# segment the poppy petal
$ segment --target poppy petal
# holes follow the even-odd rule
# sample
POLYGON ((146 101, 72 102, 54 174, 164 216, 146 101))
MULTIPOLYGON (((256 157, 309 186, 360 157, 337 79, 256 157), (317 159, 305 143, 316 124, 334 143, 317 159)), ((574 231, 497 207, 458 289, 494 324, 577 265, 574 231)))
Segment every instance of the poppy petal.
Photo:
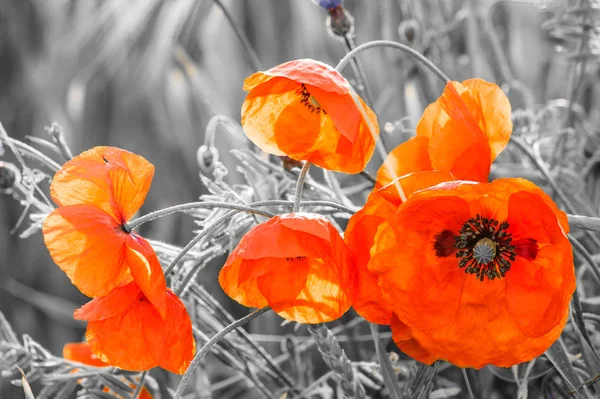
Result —
POLYGON ((128 235, 125 256, 125 263, 128 267, 135 282, 142 291, 144 295, 155 307, 161 316, 165 316, 167 301, 167 289, 164 274, 156 254, 150 244, 143 238, 133 234, 128 235))
POLYGON ((294 81, 319 87, 324 90, 342 95, 349 92, 350 86, 346 79, 337 71, 332 67, 321 62, 310 59, 300 59, 287 62, 276 66, 264 72, 257 72, 245 79, 243 87, 244 91, 249 91, 276 77, 282 77, 294 81))
POLYGON ((88 343, 86 342, 81 343, 68 343, 64 345, 63 350, 63 358, 68 360, 75 361, 80 363, 97 367, 104 367, 109 366, 101 360, 95 355, 92 352, 88 343))
POLYGON ((113 147, 95 147, 75 157, 66 163, 54 176, 50 189, 51 197, 60 206, 84 204, 93 204, 114 217, 117 221, 128 220, 135 214, 143 202, 149 189, 155 168, 142 157, 121 149, 113 147))
POLYGON ((414 359, 422 363, 430 365, 435 361, 439 358, 434 355, 428 350, 426 348, 422 347, 418 340, 414 338, 412 329, 401 321, 395 313, 391 319, 392 338, 394 342, 400 350, 414 359))
POLYGON ((112 290, 108 295, 96 298, 85 304, 79 309, 75 310, 74 314, 74 318, 78 320, 95 321, 100 321, 108 318, 117 316, 123 313, 137 300, 141 298, 141 291, 136 284, 132 282, 112 290))
POLYGON ((414 172, 427 171, 433 170, 429 156, 429 138, 416 136, 411 138, 397 147, 388 154, 383 164, 378 171, 376 181, 376 188, 389 184, 395 179, 414 172))
POLYGON ((131 371, 143 371, 156 367, 158 364, 153 355, 150 345, 164 345, 163 342, 155 341, 150 344, 144 337, 144 321, 149 318, 153 323, 156 319, 161 320, 160 316, 149 302, 144 300, 138 300, 121 315, 96 321, 89 321, 86 333, 86 339, 90 346, 93 353, 106 363, 112 366, 131 371))
POLYGON ((509 201, 509 225, 515 236, 526 235, 534 241, 538 248, 534 256, 519 256, 507 273, 507 301, 509 311, 514 321, 525 335, 533 337, 544 335, 559 322, 575 288, 575 282, 572 253, 569 242, 558 223, 555 215, 537 194, 521 191, 511 195, 509 201))
POLYGON ((91 297, 103 296, 122 283, 131 278, 128 269, 124 264, 126 234, 109 214, 92 205, 72 205, 58 208, 48 215, 44 221, 43 228, 44 241, 54 261, 67 275, 75 286, 84 294, 91 297))
MULTIPOLYGON (((228 296, 242 305, 247 307, 258 308, 262 308, 269 305, 267 301, 256 285, 256 278, 265 273, 265 268, 259 268, 262 264, 262 259, 257 261, 251 260, 247 260, 235 255, 235 249, 219 273, 219 283, 224 291, 228 296)), ((267 267, 273 263, 266 262, 267 267)))
POLYGON ((177 374, 183 374, 187 369, 194 356, 196 349, 195 341, 193 337, 191 321, 186 309, 182 302, 172 291, 168 290, 167 297, 166 316, 163 321, 157 313, 150 313, 143 320, 143 327, 144 337, 147 347, 160 367, 177 374))
POLYGON ((459 309, 465 277, 464 271, 460 269, 453 254, 438 254, 434 247, 437 235, 444 231, 457 232, 470 214, 468 203, 462 199, 451 197, 438 196, 433 198, 425 198, 418 201, 408 201, 402 205, 392 219, 380 226, 371 249, 371 259, 367 268, 379 276, 379 285, 400 318, 411 327, 424 328, 439 328, 449 323, 459 309), (429 317, 423 317, 424 311, 429 317))
POLYGON ((507 97, 501 89, 497 85, 478 78, 465 80, 462 84, 469 90, 481 111, 481 119, 479 122, 488 137, 488 141, 491 148, 491 157, 492 161, 503 151, 509 141, 513 126, 511 116, 511 105, 507 97))

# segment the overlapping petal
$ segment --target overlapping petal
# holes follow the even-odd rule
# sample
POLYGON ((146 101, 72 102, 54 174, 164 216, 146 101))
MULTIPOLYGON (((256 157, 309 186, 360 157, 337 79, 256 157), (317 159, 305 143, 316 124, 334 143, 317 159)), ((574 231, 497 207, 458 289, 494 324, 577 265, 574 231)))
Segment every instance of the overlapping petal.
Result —
POLYGON ((378 276, 368 270, 367 265, 371 257, 370 250, 378 229, 384 222, 392 217, 402 203, 415 192, 435 185, 442 182, 453 180, 453 176, 449 173, 433 171, 425 171, 406 175, 371 193, 364 206, 350 218, 344 236, 346 242, 354 257, 354 262, 357 272, 351 292, 353 308, 363 317, 371 322, 379 324, 389 324, 392 316, 392 307, 382 293, 378 283, 378 276))
POLYGON ((75 312, 75 318, 88 321, 86 337, 93 353, 106 363, 126 370, 141 371, 158 366, 178 374, 185 372, 195 353, 195 343, 192 333, 191 321, 181 300, 169 290, 167 291, 166 310, 164 319, 158 312, 134 282, 113 290, 107 297, 96 298, 75 312))
POLYGON ((545 351, 558 337, 566 322, 569 304, 575 285, 572 251, 566 235, 565 216, 542 190, 522 179, 499 179, 491 183, 448 182, 417 192, 401 206, 396 214, 379 228, 375 237, 368 269, 378 276, 378 283, 398 319, 391 322, 395 340, 400 348, 417 359, 428 364, 438 359, 446 360, 461 367, 482 367, 488 363, 506 367, 532 359, 545 351), (475 255, 475 247, 491 243, 495 251, 489 261, 475 255))
POLYGON ((326 218, 319 215, 297 213, 288 215, 277 216, 264 223, 256 226, 243 236, 238 245, 230 255, 219 275, 219 281, 224 291, 233 299, 245 306, 252 307, 270 306, 282 317, 302 323, 317 323, 329 321, 339 318, 350 306, 350 258, 345 244, 337 231, 326 218))
POLYGON ((249 92, 242 108, 242 125, 249 139, 265 152, 277 155, 286 155, 295 160, 305 160, 325 168, 347 173, 357 173, 363 170, 372 155, 379 130, 376 116, 355 93, 347 81, 336 70, 325 64, 312 60, 305 59, 285 63, 264 72, 257 72, 245 80, 243 89, 249 92))

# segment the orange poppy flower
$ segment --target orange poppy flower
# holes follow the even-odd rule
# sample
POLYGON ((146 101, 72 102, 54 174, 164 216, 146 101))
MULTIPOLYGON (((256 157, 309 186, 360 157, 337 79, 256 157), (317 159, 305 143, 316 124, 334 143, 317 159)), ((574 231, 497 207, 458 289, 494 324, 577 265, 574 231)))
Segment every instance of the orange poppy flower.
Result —
POLYGON ((344 239, 349 249, 354 255, 354 262, 356 269, 355 281, 352 286, 351 293, 352 306, 357 313, 372 323, 390 325, 392 316, 392 307, 383 295, 378 284, 378 276, 368 270, 367 265, 370 259, 370 252, 377 230, 381 224, 392 217, 402 203, 415 192, 443 182, 454 180, 452 175, 448 172, 426 171, 406 175, 371 193, 362 209, 361 209, 350 218, 344 235, 344 239))
MULTIPOLYGON (((104 367, 109 366, 92 353, 90 346, 86 341, 81 343, 66 343, 63 349, 63 358, 84 364, 97 367, 104 367)), ((138 399, 153 399, 153 397, 147 388, 142 388, 138 399)), ((111 391, 107 386, 103 390, 104 392, 111 393, 111 391)), ((131 388, 135 389, 135 385, 128 384, 131 388)), ((122 397, 118 396, 116 397, 120 398, 122 397)))
POLYGON ((134 281, 133 282, 117 288, 106 296, 93 299, 75 312, 75 319, 88 321, 86 339, 95 355, 109 365, 132 371, 143 371, 158 366, 177 374, 184 374, 195 353, 195 343, 192 333, 191 321, 182 302, 171 290, 167 290, 166 312, 164 318, 146 297, 134 281))
POLYGON ((428 170, 437 170, 451 173, 458 179, 484 182, 488 180, 491 163, 505 147, 509 140, 512 131, 511 108, 509 100, 498 86, 480 79, 470 79, 463 82, 448 82, 442 95, 426 108, 416 128, 416 136, 391 151, 379 171, 377 177, 377 187, 385 185, 395 177, 414 172, 428 170))
POLYGON ((166 308, 166 285, 162 269, 154 251, 147 241, 133 232, 128 231, 125 224, 140 208, 150 187, 155 167, 142 157, 120 149, 111 147, 97 147, 83 153, 69 161, 56 173, 50 187, 51 198, 59 205, 44 221, 43 230, 45 243, 53 259, 81 292, 90 297, 104 296, 116 287, 133 279, 162 315, 166 308))
POLYGON ((219 281, 226 294, 244 306, 258 308, 269 306, 282 317, 301 323, 310 324, 330 321, 341 317, 350 307, 349 289, 350 271, 348 251, 344 242, 335 227, 324 217, 318 214, 296 213, 277 216, 264 223, 257 225, 244 235, 236 248, 230 255, 219 275, 219 281))
POLYGON ((244 81, 244 90, 249 92, 243 105, 241 123, 249 139, 265 152, 279 156, 286 155, 295 160, 305 160, 324 168, 345 173, 358 173, 363 170, 373 153, 379 129, 375 114, 353 90, 349 83, 342 75, 329 65, 310 59, 302 59, 284 63, 266 71, 253 74, 244 81))
POLYGON ((572 249, 567 236, 569 229, 567 217, 544 192, 532 183, 522 179, 499 179, 490 183, 448 182, 414 194, 391 219, 383 224, 375 237, 368 269, 378 275, 378 284, 397 317, 392 323, 394 339, 399 348, 418 360, 429 364, 438 359, 446 360, 458 366, 480 368, 488 364, 506 367, 530 360, 544 352, 559 336, 568 318, 569 304, 575 285, 572 249))

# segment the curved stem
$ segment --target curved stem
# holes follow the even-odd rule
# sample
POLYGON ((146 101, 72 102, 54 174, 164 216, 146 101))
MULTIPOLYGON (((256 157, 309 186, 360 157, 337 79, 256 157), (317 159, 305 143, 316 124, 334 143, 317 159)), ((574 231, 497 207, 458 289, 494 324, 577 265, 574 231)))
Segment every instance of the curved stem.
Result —
POLYGON ((310 168, 311 164, 310 162, 306 161, 303 166, 299 175, 296 185, 295 189, 294 202, 292 210, 292 213, 295 213, 299 211, 305 179, 308 172, 310 168))
POLYGON ((181 399, 183 392, 187 385, 189 379, 204 356, 209 352, 212 347, 223 339, 226 335, 254 319, 270 310, 269 306, 264 308, 259 309, 240 319, 230 324, 211 338, 197 353, 182 377, 175 394, 174 399, 181 399))
POLYGON ((206 208, 220 208, 237 210, 268 217, 272 217, 276 215, 270 212, 258 210, 250 205, 247 206, 238 204, 223 202, 195 202, 193 203, 182 204, 166 208, 149 213, 125 224, 125 228, 131 231, 140 225, 158 218, 164 216, 187 210, 206 208))
POLYGON ((243 32, 239 25, 220 0, 213 0, 215 4, 219 7, 230 24, 241 43, 245 50, 254 69, 254 70, 259 71, 264 69, 260 60, 245 34, 243 32))
POLYGON ((210 225, 206 227, 189 242, 179 253, 167 267, 164 272, 165 276, 169 274, 190 249, 192 248, 202 239, 216 228, 228 221, 232 217, 240 211, 230 211, 215 221, 210 225))
POLYGON ((403 51, 436 74, 443 82, 445 84, 451 79, 443 73, 437 66, 419 52, 408 46, 394 41, 384 40, 376 40, 358 46, 346 54, 335 68, 338 72, 344 69, 353 57, 368 49, 376 47, 391 47, 403 51))
MULTIPOLYGON (((257 211, 255 207, 272 206, 288 206, 293 207, 294 201, 278 200, 268 200, 251 203, 245 206, 223 202, 195 202, 177 205, 152 212, 127 223, 126 226, 129 230, 133 229, 144 223, 151 221, 163 216, 167 216, 179 212, 189 210, 207 208, 214 208, 235 209, 241 211, 247 211, 256 214, 262 214, 267 217, 272 217, 276 215, 265 211, 257 211), (247 208, 251 210, 242 209, 240 208, 247 208)), ((356 211, 339 203, 321 200, 315 201, 302 201, 301 205, 307 207, 313 207, 322 206, 340 210, 353 215, 356 211)))

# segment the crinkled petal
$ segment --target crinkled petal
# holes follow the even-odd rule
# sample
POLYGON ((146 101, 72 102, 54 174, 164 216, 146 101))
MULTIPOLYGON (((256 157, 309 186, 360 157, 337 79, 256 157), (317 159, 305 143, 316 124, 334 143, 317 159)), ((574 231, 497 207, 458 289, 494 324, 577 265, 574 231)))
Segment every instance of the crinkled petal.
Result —
POLYGON ((152 353, 157 365, 164 369, 177 374, 182 374, 186 371, 194 356, 196 349, 195 341, 193 337, 191 321, 189 316, 183 303, 173 292, 169 290, 167 296, 166 316, 164 320, 156 313, 149 314, 143 320, 143 327, 144 339, 149 350, 152 353))
POLYGON ((226 263, 220 271, 218 279, 221 287, 228 296, 242 305, 247 307, 260 308, 268 306, 268 302, 258 288, 256 281, 257 277, 266 273, 264 269, 273 264, 269 262, 262 263, 263 259, 255 260, 247 260, 235 255, 233 251, 226 263))
POLYGON ((569 241, 558 224, 556 216, 542 200, 539 195, 522 191, 511 195, 509 201, 509 225, 515 237, 527 237, 535 241, 537 252, 531 251, 525 256, 517 255, 517 259, 512 265, 506 276, 507 282, 507 301, 509 310, 514 321, 526 336, 536 337, 543 335, 555 327, 561 319, 575 288, 575 281, 572 251, 569 241))
POLYGON ((412 329, 402 322, 397 315, 393 314, 391 320, 392 338, 394 342, 400 350, 414 359, 422 363, 430 365, 438 359, 435 355, 421 345, 418 340, 414 338, 412 329))
POLYGON ((86 342, 82 342, 80 343, 68 343, 64 345, 63 350, 63 358, 68 360, 75 361, 80 363, 97 367, 106 367, 107 365, 95 355, 92 352, 88 343, 86 342))
POLYGON ((488 137, 488 141, 491 148, 491 160, 493 161, 504 149, 509 141, 513 126, 511 116, 511 106, 507 97, 501 89, 497 85, 478 78, 466 80, 462 83, 469 91, 481 110, 481 120, 478 122, 488 137))
POLYGON ((468 203, 460 198, 438 196, 440 197, 411 200, 403 204, 391 220, 381 225, 375 238, 368 269, 379 276, 379 284, 383 293, 393 305, 393 310, 408 326, 422 328, 439 328, 449 323, 459 309, 465 277, 464 270, 460 269, 453 252, 446 253, 440 256, 433 247, 439 233, 444 231, 457 232, 470 214, 468 203))
POLYGON ((120 315, 96 321, 90 321, 86 333, 86 338, 94 354, 107 364, 126 370, 135 371, 143 371, 159 366, 175 373, 182 374, 187 368, 195 352, 195 344, 193 339, 189 317, 181 301, 169 291, 166 316, 164 320, 151 303, 142 296, 131 305, 125 312, 120 315))
POLYGON ((118 287, 111 291, 108 295, 96 298, 85 304, 79 309, 75 310, 74 314, 74 318, 78 320, 95 321, 99 321, 118 316, 122 314, 137 300, 142 299, 142 294, 140 289, 133 281, 131 283, 118 287))
POLYGON ((300 59, 287 62, 276 66, 264 72, 256 72, 244 81, 243 90, 250 91, 274 78, 281 77, 294 81, 319 87, 323 90, 343 95, 348 93, 350 89, 350 85, 344 77, 332 67, 328 65, 318 61, 310 59, 300 59))
POLYGON ((44 241, 54 261, 67 275, 75 286, 84 294, 91 297, 103 296, 125 281, 130 278, 129 271, 124 261, 125 257, 125 246, 127 235, 109 214, 92 205, 73 205, 58 208, 47 216, 43 225, 44 241))
POLYGON ((87 204, 93 204, 112 216, 118 221, 125 221, 131 218, 141 206, 150 187, 154 171, 154 167, 142 157, 121 149, 113 147, 96 147, 75 157, 69 161, 55 174, 50 189, 53 200, 60 206, 87 204))
POLYGON ((424 171, 428 171, 432 170, 432 165, 429 156, 429 138, 416 136, 411 138, 397 147, 389 153, 385 161, 378 171, 376 181, 376 188, 386 185, 396 179, 410 173, 424 171))
POLYGON ((167 289, 164 274, 156 254, 150 244, 143 238, 132 233, 127 238, 125 257, 125 263, 128 267, 135 282, 143 292, 145 296, 155 307, 161 316, 165 316, 167 301, 167 289))

